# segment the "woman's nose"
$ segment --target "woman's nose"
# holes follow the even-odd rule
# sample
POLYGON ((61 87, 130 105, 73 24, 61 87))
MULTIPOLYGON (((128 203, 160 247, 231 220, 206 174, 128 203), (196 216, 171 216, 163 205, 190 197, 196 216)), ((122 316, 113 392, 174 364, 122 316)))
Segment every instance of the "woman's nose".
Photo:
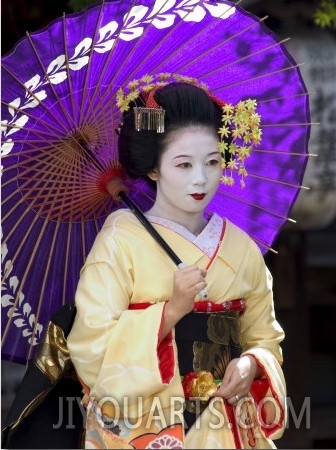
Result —
POLYGON ((195 169, 193 175, 193 183, 198 185, 202 185, 206 183, 207 179, 206 171, 204 167, 195 167, 195 169))

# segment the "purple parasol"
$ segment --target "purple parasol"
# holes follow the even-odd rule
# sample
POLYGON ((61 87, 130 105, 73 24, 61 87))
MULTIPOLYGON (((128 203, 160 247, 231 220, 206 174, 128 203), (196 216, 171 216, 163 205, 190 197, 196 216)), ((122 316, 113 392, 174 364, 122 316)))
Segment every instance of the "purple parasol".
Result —
MULTIPOLYGON (((207 209, 227 218, 242 228, 257 242, 263 253, 267 251, 285 223, 300 189, 306 163, 310 124, 308 97, 298 66, 279 39, 265 26, 263 21, 230 2, 205 0, 137 0, 131 3, 118 0, 102 2, 80 13, 66 16, 55 21, 46 28, 21 40, 12 52, 2 58, 2 144, 3 166, 2 196, 3 238, 2 357, 24 363, 40 338, 45 323, 62 304, 73 300, 80 270, 96 235, 108 214, 122 205, 114 201, 101 187, 104 174, 118 168, 115 129, 118 125, 120 114, 116 106, 117 89, 147 74, 166 72, 194 77, 206 84, 214 95, 223 100, 234 104, 243 99, 256 99, 261 120, 262 140, 245 164, 248 173, 245 190, 237 183, 231 187, 222 185, 207 209)), ((155 194, 143 181, 126 180, 131 198, 142 210, 149 209, 155 194)))

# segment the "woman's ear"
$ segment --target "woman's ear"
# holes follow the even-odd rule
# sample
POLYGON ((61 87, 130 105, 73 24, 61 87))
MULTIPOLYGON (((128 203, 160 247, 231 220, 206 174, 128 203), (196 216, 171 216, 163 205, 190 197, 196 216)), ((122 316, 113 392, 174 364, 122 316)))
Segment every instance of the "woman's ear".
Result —
POLYGON ((157 181, 159 177, 158 170, 159 169, 152 169, 148 174, 148 176, 151 180, 156 181, 157 181))

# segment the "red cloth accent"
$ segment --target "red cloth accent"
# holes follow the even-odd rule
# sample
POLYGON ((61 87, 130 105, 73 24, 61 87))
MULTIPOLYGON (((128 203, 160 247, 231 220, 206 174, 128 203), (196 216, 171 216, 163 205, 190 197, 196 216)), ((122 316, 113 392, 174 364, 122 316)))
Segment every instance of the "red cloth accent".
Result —
POLYGON ((208 92, 207 93, 211 100, 215 103, 221 108, 224 108, 222 107, 228 104, 228 103, 220 99, 212 94, 208 92))
POLYGON ((112 167, 114 168, 109 168, 103 173, 101 175, 98 181, 98 187, 100 191, 100 192, 105 193, 107 192, 106 187, 107 184, 111 179, 112 178, 116 177, 125 178, 125 172, 122 167, 112 167))
POLYGON ((225 408, 229 421, 231 425, 231 430, 233 434, 236 449, 241 449, 243 448, 241 442, 238 430, 238 428, 235 416, 235 411, 233 406, 226 401, 224 401, 224 404, 225 408))
POLYGON ((251 394, 256 402, 259 403, 265 396, 268 390, 269 386, 268 380, 265 378, 261 379, 255 379, 252 383, 250 390, 251 394))
MULTIPOLYGON (((146 100, 146 107, 153 108, 158 108, 160 107, 154 98, 154 95, 157 90, 161 88, 162 87, 156 87, 150 91, 146 100)), ((225 107, 228 103, 222 100, 214 95, 208 91, 203 89, 204 91, 208 96, 218 107, 222 109, 224 105, 225 107)))
POLYGON ((268 382, 266 378, 260 378, 256 380, 253 380, 250 391, 251 391, 252 396, 257 403, 259 403, 265 396, 269 386, 268 387, 268 382))
POLYGON ((128 309, 130 310, 134 310, 145 309, 155 304, 156 303, 145 302, 140 303, 130 304, 128 309))
MULTIPOLYGON (((194 307, 194 311, 199 312, 212 312, 231 311, 235 310, 236 311, 245 311, 245 304, 243 299, 237 299, 235 300, 231 300, 223 302, 218 304, 210 301, 199 301, 195 302, 194 307)), ((156 303, 144 302, 131 304, 129 306, 129 310, 145 309, 151 306, 156 303)))
POLYGON ((155 92, 157 91, 158 87, 157 87, 153 89, 149 92, 146 102, 146 107, 151 108, 159 108, 159 106, 157 102, 155 101, 154 96, 155 92))
POLYGON ((188 399, 191 397, 193 397, 193 393, 192 384, 193 379, 197 379, 198 377, 196 372, 188 372, 183 376, 182 385, 184 393, 186 399, 188 399))
POLYGON ((159 342, 157 346, 157 352, 159 363, 159 367, 161 378, 163 383, 169 383, 174 375, 174 365, 175 367, 174 360, 175 360, 174 355, 174 351, 172 343, 173 339, 172 332, 169 332, 165 338, 161 340, 160 338, 162 333, 163 321, 163 314, 162 316, 159 332, 158 339, 159 342))
POLYGON ((172 342, 172 334, 171 332, 157 345, 157 352, 159 363, 159 368, 161 376, 162 382, 168 384, 174 376, 174 354, 172 342))
POLYGON ((78 375, 77 371, 76 370, 76 374, 79 381, 83 388, 84 392, 88 395, 90 395, 90 389, 78 375))
MULTIPOLYGON (((250 392, 254 400, 257 405, 264 399, 267 392, 269 388, 269 384, 267 379, 265 378, 263 379, 255 379, 252 383, 250 390, 250 392)), ((262 423, 266 423, 266 412, 264 406, 260 409, 261 419, 262 417, 262 423)))
POLYGON ((194 311, 201 312, 211 312, 234 311, 245 311, 245 305, 244 300, 240 299, 235 300, 231 300, 220 303, 216 303, 209 301, 199 301, 195 302, 194 307, 194 311))
MULTIPOLYGON (((262 427, 266 437, 271 437, 271 435, 281 428, 284 418, 285 412, 274 389, 270 378, 265 368, 261 362, 257 359, 255 355, 251 354, 249 355, 254 357, 258 365, 263 371, 265 378, 263 379, 254 380, 251 387, 251 393, 257 403, 261 401, 265 396, 268 390, 270 390, 275 401, 281 413, 279 424, 271 424, 262 427), (260 381, 259 385, 254 384, 260 381), (263 382, 263 387, 261 383, 261 382, 263 382)), ((263 404, 261 410, 258 408, 260 411, 262 422, 262 424, 266 424, 266 417, 265 404, 263 404)))

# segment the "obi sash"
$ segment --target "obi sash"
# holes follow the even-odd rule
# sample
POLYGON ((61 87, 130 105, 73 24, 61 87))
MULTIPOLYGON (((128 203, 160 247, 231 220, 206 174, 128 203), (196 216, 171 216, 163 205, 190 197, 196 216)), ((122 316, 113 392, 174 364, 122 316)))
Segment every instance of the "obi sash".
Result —
MULTIPOLYGON (((195 306, 193 311, 182 318, 175 326, 175 340, 177 345, 179 370, 182 377, 189 372, 197 372, 205 370, 211 372, 214 378, 221 380, 230 361, 235 358, 239 358, 242 352, 240 341, 240 335, 239 316, 245 311, 245 305, 243 300, 231 300, 219 304, 208 301, 203 301, 195 302, 195 306)), ((184 411, 184 415, 186 431, 190 428, 196 419, 199 412, 192 401, 186 400, 186 407, 184 411)), ((130 305, 129 309, 142 309, 151 305, 151 303, 139 303, 130 305)), ((202 408, 207 406, 203 403, 202 408)))

